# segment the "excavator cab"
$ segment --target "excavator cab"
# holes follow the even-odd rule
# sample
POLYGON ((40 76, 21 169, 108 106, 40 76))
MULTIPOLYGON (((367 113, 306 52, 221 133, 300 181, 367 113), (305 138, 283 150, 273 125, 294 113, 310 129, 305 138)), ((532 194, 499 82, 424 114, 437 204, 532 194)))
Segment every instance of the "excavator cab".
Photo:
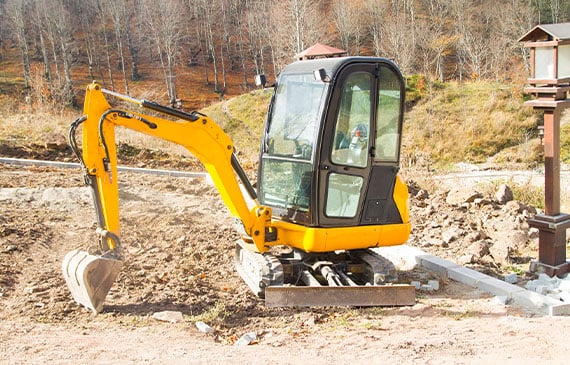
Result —
POLYGON ((407 194, 394 195, 394 189, 404 190, 397 182, 405 90, 404 81, 397 67, 386 59, 352 57, 312 60, 297 62, 289 66, 280 74, 268 114, 261 147, 258 192, 260 203, 271 207, 275 218, 309 227, 352 227, 368 225, 402 224, 408 220, 405 202, 407 194))
POLYGON ((413 288, 382 285, 396 280, 395 267, 369 248, 403 244, 408 240, 410 230, 407 186, 398 175, 404 109, 405 83, 397 66, 385 58, 349 57, 299 61, 286 67, 278 78, 268 112, 261 144, 257 191, 259 203, 272 209, 272 226, 277 229, 275 243, 287 246, 289 251, 263 254, 264 260, 256 260, 256 255, 238 246, 235 255, 236 268, 253 292, 266 299, 266 305, 397 305, 399 296, 404 296, 407 303, 413 303, 413 288), (389 289, 396 291, 387 295, 389 289))

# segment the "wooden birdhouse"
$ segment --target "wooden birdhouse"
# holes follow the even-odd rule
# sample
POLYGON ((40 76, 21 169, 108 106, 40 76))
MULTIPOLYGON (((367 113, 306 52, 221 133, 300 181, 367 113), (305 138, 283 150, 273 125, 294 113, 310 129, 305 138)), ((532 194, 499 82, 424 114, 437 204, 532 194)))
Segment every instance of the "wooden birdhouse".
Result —
POLYGON ((570 89, 570 23, 559 23, 557 24, 544 24, 536 26, 522 37, 518 41, 524 42, 524 46, 530 49, 530 68, 531 74, 527 84, 532 86, 525 91, 537 94, 539 99, 544 99, 557 100, 566 99, 566 94, 570 89))

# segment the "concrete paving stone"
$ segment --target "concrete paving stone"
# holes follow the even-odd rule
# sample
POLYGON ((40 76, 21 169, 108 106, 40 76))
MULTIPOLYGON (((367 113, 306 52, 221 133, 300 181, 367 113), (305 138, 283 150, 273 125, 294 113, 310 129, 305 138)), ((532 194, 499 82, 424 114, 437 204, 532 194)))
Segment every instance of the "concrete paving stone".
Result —
POLYGON ((498 279, 487 276, 484 280, 480 280, 476 283, 476 287, 481 290, 491 293, 498 296, 506 296, 511 298, 513 293, 526 291, 526 290, 517 286, 503 281, 498 279))
POLYGON ((514 284, 518 282, 518 275, 515 273, 511 273, 504 276, 504 281, 511 284, 514 284))
POLYGON ((513 303, 525 308, 535 313, 550 315, 562 315, 567 309, 570 314, 570 307, 566 308, 562 302, 534 292, 526 290, 513 293, 512 297, 513 299, 513 303))
POLYGON ((497 296, 495 297, 494 298, 494 302, 501 305, 507 305, 509 304, 511 300, 509 297, 505 296, 497 296))
POLYGON ((429 292, 434 291, 433 287, 429 285, 425 284, 421 285, 419 290, 429 292))
MULTIPOLYGON (((555 316, 562 315, 570 315, 570 304, 520 287, 464 267, 458 264, 429 254, 417 248, 404 245, 400 246, 375 248, 374 251, 391 261, 401 270, 411 270, 417 265, 451 279, 490 293, 495 294, 498 302, 518 305, 536 314, 555 316)), ((535 288, 539 285, 558 285, 559 281, 552 278, 540 277, 544 280, 529 285, 535 288)))
POLYGON ((548 315, 551 316, 566 316, 570 315, 570 304, 565 303, 563 304, 555 304, 548 307, 548 315))
POLYGON ((449 278, 463 283, 467 285, 475 287, 478 282, 486 279, 490 277, 474 270, 459 266, 457 267, 453 267, 448 270, 448 276, 449 278))
POLYGON ((570 291, 561 291, 558 295, 558 296, 562 301, 566 303, 570 303, 570 291))
POLYGON ((417 256, 418 264, 423 267, 429 270, 436 272, 445 276, 446 278, 448 275, 448 271, 454 268, 458 268, 462 267, 459 264, 446 260, 440 258, 432 255, 425 254, 423 255, 417 256))
POLYGON ((436 291, 440 289, 440 284, 439 280, 429 280, 428 283, 429 287, 430 286, 436 291))
POLYGON ((565 291, 570 291, 570 280, 568 279, 565 279, 561 280, 558 286, 559 289, 565 291))
POLYGON ((425 255, 425 252, 417 248, 406 245, 401 245, 399 246, 393 246, 372 248, 371 250, 391 261, 397 269, 402 270, 411 270, 419 264, 417 261, 417 256, 425 255))

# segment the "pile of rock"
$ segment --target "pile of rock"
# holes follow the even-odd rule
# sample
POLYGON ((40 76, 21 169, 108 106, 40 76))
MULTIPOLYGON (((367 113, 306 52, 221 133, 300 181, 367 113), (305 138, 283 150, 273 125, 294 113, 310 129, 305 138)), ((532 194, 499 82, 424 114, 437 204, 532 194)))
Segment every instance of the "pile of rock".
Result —
POLYGON ((529 290, 542 294, 567 303, 570 303, 570 277, 567 275, 563 278, 554 277, 552 278, 545 274, 540 274, 536 280, 528 281, 525 287, 529 290))
POLYGON ((527 224, 528 219, 536 214, 536 209, 514 200, 512 190, 506 185, 501 185, 493 196, 486 196, 470 187, 459 187, 433 194, 412 184, 410 188, 411 200, 411 216, 413 228, 409 244, 420 248, 433 254, 456 262, 462 265, 478 265, 490 268, 511 266, 513 262, 528 262, 534 255, 538 246, 537 243, 538 231, 527 224))

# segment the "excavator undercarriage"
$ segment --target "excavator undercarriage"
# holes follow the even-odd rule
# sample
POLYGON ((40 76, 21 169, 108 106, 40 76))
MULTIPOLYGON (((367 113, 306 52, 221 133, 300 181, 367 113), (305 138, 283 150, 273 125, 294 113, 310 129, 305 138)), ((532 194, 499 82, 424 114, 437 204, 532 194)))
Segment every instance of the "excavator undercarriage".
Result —
POLYGON ((309 253, 290 247, 276 247, 266 253, 258 253, 248 250, 239 240, 236 245, 234 261, 237 272, 257 296, 265 299, 265 305, 272 307, 339 306, 395 306, 415 304, 415 292, 413 286, 395 284, 398 278, 397 271, 392 262, 370 250, 357 250, 321 253, 309 253))

